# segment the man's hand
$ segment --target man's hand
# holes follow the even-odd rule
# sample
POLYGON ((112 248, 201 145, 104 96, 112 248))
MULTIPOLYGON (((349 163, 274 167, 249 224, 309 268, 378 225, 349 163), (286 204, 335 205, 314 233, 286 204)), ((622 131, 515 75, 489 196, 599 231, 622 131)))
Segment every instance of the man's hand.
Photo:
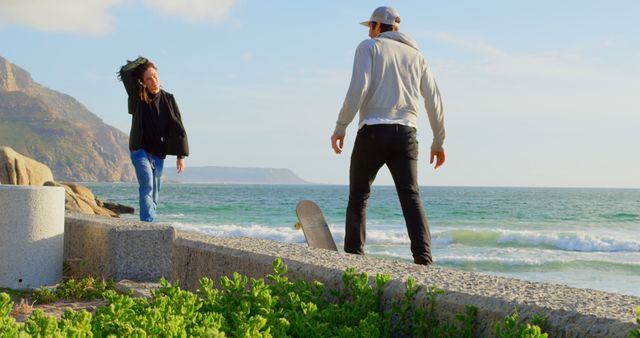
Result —
POLYGON ((331 137, 331 141, 332 147, 336 154, 341 154, 343 146, 344 140, 344 135, 342 136, 338 136, 340 135, 333 134, 331 137))
POLYGON ((444 164, 445 160, 445 152, 444 150, 440 151, 437 151, 431 150, 430 157, 430 164, 433 164, 434 160, 434 158, 436 159, 436 163, 434 169, 437 169, 444 164))
POLYGON ((178 174, 182 173, 184 170, 185 169, 184 158, 178 158, 177 161, 176 165, 177 171, 178 174))

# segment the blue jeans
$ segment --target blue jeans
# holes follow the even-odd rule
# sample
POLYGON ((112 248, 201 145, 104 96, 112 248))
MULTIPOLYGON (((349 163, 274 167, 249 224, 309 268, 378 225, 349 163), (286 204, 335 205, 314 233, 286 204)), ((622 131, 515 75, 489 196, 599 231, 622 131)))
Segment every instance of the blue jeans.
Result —
POLYGON ((161 187, 161 180, 164 162, 165 160, 149 153, 145 149, 140 149, 131 152, 131 159, 136 172, 137 179, 139 184, 139 198, 140 210, 139 212, 141 221, 152 222, 155 220, 158 200, 161 187))

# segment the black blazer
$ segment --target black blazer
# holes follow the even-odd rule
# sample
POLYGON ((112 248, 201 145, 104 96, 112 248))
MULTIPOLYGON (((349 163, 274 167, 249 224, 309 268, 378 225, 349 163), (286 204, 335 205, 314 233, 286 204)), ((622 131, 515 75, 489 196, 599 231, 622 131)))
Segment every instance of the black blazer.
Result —
MULTIPOLYGON (((185 157, 189 155, 189 148, 187 135, 181 119, 180 111, 173 95, 161 89, 158 95, 162 95, 164 99, 168 102, 169 116, 164 137, 165 153, 157 155, 173 155, 181 157, 185 157)), ((141 105, 146 104, 138 98, 136 93, 133 97, 129 96, 130 105, 133 109, 128 112, 132 115, 132 123, 129 138, 129 149, 132 151, 142 148, 142 137, 143 133, 142 124, 142 120, 140 114, 141 110, 141 105)))
MULTIPOLYGON (((128 95, 128 111, 132 116, 132 121, 131 130, 129 136, 129 149, 132 151, 142 148, 142 120, 139 114, 142 110, 141 105, 146 104, 138 97, 138 90, 136 80, 133 75, 133 72, 137 66, 146 62, 146 58, 140 57, 134 61, 128 63, 120 69, 119 76, 123 83, 128 95)), ((159 95, 163 95, 169 107, 169 118, 167 122, 167 127, 164 139, 165 149, 166 155, 172 155, 184 157, 189 155, 189 149, 187 135, 181 119, 180 111, 173 95, 161 89, 159 95)))

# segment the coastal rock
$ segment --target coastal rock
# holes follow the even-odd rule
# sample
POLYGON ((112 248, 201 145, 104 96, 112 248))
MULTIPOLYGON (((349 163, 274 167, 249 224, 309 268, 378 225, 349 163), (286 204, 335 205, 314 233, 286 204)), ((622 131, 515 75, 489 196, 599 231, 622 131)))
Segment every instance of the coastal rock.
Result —
POLYGON ((119 217, 119 213, 134 213, 134 208, 114 203, 105 203, 96 198, 92 191, 86 187, 76 183, 61 183, 55 182, 51 171, 48 166, 23 155, 6 146, 0 146, 0 184, 42 186, 56 186, 65 188, 65 210, 87 214, 91 214, 110 217, 119 217))
POLYGON ((96 201, 99 206, 103 207, 112 211, 118 214, 133 214, 136 210, 132 207, 116 203, 107 202, 103 202, 96 198, 96 201))
POLYGON ((79 184, 76 183, 64 182, 59 183, 68 186, 75 194, 80 196, 88 200, 96 200, 96 198, 94 194, 93 194, 91 190, 79 184))
POLYGON ((76 183, 60 183, 52 181, 48 181, 43 185, 48 186, 57 186, 65 188, 65 209, 69 211, 80 213, 111 217, 119 217, 119 214, 109 209, 99 206, 93 193, 87 188, 76 183))
POLYGON ((115 284, 115 288, 119 291, 126 294, 131 294, 131 296, 137 298, 142 297, 148 299, 152 298, 152 291, 158 290, 161 287, 160 283, 138 282, 124 279, 115 284))
POLYGON ((53 180, 53 176, 49 167, 44 164, 22 155, 11 148, 6 146, 0 146, 0 184, 41 186, 44 182, 53 180))

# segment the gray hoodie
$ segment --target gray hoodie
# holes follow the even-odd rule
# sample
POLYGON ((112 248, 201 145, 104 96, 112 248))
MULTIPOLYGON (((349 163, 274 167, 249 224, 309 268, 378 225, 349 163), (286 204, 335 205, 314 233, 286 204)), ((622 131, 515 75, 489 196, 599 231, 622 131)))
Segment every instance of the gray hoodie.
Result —
POLYGON ((373 39, 368 39, 360 43, 356 50, 351 82, 336 124, 334 134, 344 136, 346 128, 359 111, 360 127, 365 124, 396 123, 417 127, 417 115, 419 108, 420 96, 423 97, 433 135, 432 150, 442 150, 445 137, 443 107, 439 91, 426 59, 420 52, 416 42, 409 36, 400 32, 385 32, 373 39))

